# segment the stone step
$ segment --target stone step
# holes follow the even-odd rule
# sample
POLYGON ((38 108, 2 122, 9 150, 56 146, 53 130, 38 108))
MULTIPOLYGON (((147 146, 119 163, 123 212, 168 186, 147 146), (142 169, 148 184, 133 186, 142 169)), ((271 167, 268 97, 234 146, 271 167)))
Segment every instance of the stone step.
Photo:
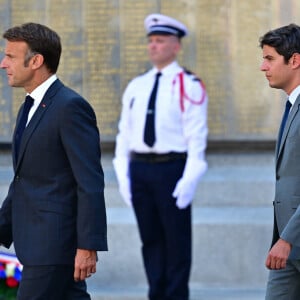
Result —
MULTIPOLYGON (((269 247, 272 229, 272 209, 268 207, 263 208, 245 207, 206 207, 193 209, 193 264, 191 276, 191 284, 207 286, 216 286, 229 287, 233 286, 246 287, 263 287, 267 277, 267 270, 264 266, 265 257, 269 247)), ((99 288, 112 288, 116 285, 128 287, 143 286, 146 282, 140 250, 141 245, 133 212, 130 208, 109 208, 107 212, 108 224, 108 235, 109 251, 99 254, 98 272, 89 280, 90 284, 99 288)))
MULTIPOLYGON (((263 300, 264 298, 265 290, 260 288, 254 289, 228 288, 201 288, 192 286, 190 290, 190 300, 263 300)), ((128 288, 110 289, 106 289, 98 290, 92 289, 91 292, 92 300, 147 300, 146 293, 147 295, 147 290, 144 286, 143 288, 137 287, 132 289, 127 287, 128 288)))
MULTIPOLYGON (((267 206, 272 204, 274 193, 274 188, 275 180, 273 164, 263 161, 260 165, 255 156, 251 160, 244 162, 237 159, 237 162, 223 163, 215 161, 210 165, 208 170, 200 182, 198 186, 194 201, 194 206, 267 206)), ((117 182, 113 168, 107 165, 105 170, 106 182, 106 188, 105 192, 107 205, 113 207, 124 206, 124 204, 118 190, 117 182)))
MULTIPOLYGON (((209 170, 203 179, 199 184, 193 201, 194 206, 251 206, 253 207, 258 206, 271 206, 274 196, 274 180, 267 178, 261 180, 254 178, 247 181, 242 179, 243 174, 237 174, 237 178, 220 178, 214 177, 209 170)), ((125 205, 122 198, 119 193, 117 183, 106 183, 105 194, 106 203, 107 207, 124 207, 125 205)), ((249 172, 248 168, 247 172, 249 172)))
MULTIPOLYGON (((274 155, 272 151, 271 152, 253 153, 235 153, 207 154, 208 170, 199 184, 194 201, 194 206, 267 206, 272 204, 274 192, 274 155)), ((103 165, 105 171, 106 183, 106 201, 108 206, 115 207, 124 205, 118 190, 115 174, 111 162, 113 154, 106 154, 103 165)))
MULTIPOLYGON (((245 154, 211 154, 207 156, 208 163, 209 167, 207 172, 203 177, 198 187, 194 201, 194 206, 267 206, 272 204, 274 192, 274 180, 273 153, 268 153, 259 154, 255 153, 245 154)), ((104 153, 102 160, 106 184, 105 193, 106 203, 107 207, 124 207, 125 205, 119 193, 115 173, 112 164, 113 153, 104 153)), ((13 176, 13 172, 9 156, 5 161, 2 157, 2 165, 0 165, 0 199, 4 198, 7 192, 8 186, 13 176)))

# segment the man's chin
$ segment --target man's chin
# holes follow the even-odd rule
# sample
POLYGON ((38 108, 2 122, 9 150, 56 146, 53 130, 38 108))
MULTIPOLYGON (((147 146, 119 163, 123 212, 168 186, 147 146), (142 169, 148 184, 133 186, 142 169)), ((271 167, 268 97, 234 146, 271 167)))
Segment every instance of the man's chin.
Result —
POLYGON ((9 86, 14 87, 22 87, 20 85, 12 81, 8 81, 9 86))
POLYGON ((269 82, 269 85, 271 88, 280 89, 282 88, 277 85, 273 83, 269 82))
POLYGON ((14 87, 16 86, 14 82, 11 77, 8 77, 8 82, 9 86, 14 87))

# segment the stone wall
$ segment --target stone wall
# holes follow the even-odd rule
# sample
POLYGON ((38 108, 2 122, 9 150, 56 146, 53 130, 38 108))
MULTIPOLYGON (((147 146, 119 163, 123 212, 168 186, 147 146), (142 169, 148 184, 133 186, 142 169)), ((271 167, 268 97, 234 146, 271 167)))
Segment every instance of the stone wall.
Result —
MULTIPOLYGON (((270 29, 298 21, 300 16, 300 4, 299 0, 161 0, 4 0, 0 0, 1 32, 9 27, 29 21, 42 23, 56 30, 62 38, 63 53, 58 75, 67 84, 85 96, 95 109, 98 119, 103 142, 114 142, 120 110, 120 99, 126 85, 130 79, 150 67, 147 56, 145 31, 143 25, 145 16, 156 11, 177 18, 186 24, 191 34, 183 40, 183 50, 179 57, 180 63, 198 74, 206 85, 210 99, 209 112, 209 141, 274 141, 282 111, 284 93, 270 89, 267 82, 259 68, 262 59, 258 41, 260 36, 270 29)), ((1 72, 0 79, 0 142, 9 144, 17 111, 24 96, 24 90, 8 88, 5 72, 1 72)), ((0 46, 4 46, 3 39, 0 46)))

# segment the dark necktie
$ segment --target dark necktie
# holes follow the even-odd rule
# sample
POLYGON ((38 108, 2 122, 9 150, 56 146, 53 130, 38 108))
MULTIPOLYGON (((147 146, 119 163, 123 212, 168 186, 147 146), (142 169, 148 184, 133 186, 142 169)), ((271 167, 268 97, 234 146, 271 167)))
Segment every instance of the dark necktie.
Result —
POLYGON ((28 119, 28 115, 31 107, 32 107, 34 100, 31 96, 27 95, 24 104, 22 114, 19 121, 18 126, 16 130, 14 143, 16 159, 17 162, 18 158, 19 150, 23 133, 26 127, 26 124, 28 119))
POLYGON ((160 71, 159 73, 156 74, 156 78, 150 97, 147 112, 145 125, 144 134, 144 141, 148 146, 152 147, 154 144, 156 138, 155 137, 155 105, 157 92, 159 81, 159 79, 161 75, 160 71))
POLYGON ((282 136, 284 129, 289 113, 290 109, 292 105, 290 101, 287 100, 284 114, 283 115, 283 116, 279 132, 278 141, 278 149, 279 149, 281 141, 282 136))

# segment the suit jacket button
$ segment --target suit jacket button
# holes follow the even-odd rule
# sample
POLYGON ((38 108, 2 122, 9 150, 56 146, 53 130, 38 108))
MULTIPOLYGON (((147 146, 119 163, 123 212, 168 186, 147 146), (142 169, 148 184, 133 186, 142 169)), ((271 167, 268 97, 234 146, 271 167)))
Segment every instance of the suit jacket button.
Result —
POLYGON ((15 181, 19 181, 19 177, 20 179, 19 175, 16 175, 15 177, 15 181))

